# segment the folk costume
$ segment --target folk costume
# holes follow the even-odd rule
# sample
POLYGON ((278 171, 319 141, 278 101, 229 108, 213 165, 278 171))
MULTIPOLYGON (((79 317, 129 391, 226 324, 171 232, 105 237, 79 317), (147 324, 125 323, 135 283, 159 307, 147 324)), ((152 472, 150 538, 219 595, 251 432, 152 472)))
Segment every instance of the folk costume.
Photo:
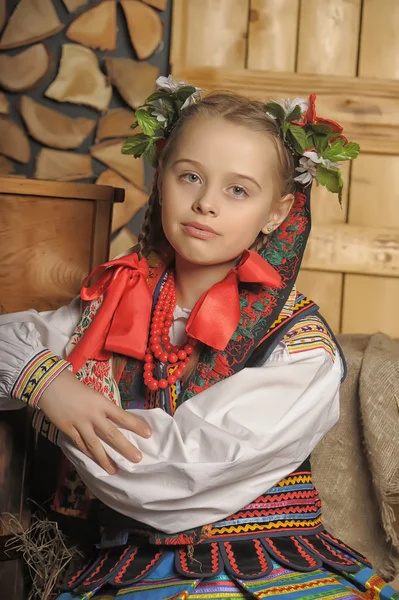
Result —
MULTIPOLYGON (((126 431, 125 436, 142 450, 144 460, 134 465, 104 444, 120 471, 111 476, 82 453, 37 410, 34 414, 34 428, 61 447, 65 456, 53 510, 82 520, 96 506, 102 528, 93 557, 67 578, 59 600, 124 598, 138 600, 232 599, 278 597, 293 599, 399 598, 372 569, 368 560, 323 529, 320 499, 311 479, 310 452, 338 418, 339 385, 345 374, 345 361, 333 334, 321 316, 315 303, 296 291, 295 283, 310 230, 310 183, 314 171, 338 192, 342 183, 334 159, 354 158, 355 150, 342 136, 340 125, 316 117, 312 96, 304 113, 301 102, 266 104, 270 116, 281 121, 283 133, 293 153, 304 152, 299 161, 295 202, 288 217, 257 251, 246 251, 224 280, 208 290, 191 311, 176 306, 173 278, 173 262, 166 263, 155 252, 141 257, 135 252, 100 266, 82 286, 82 306, 77 302, 51 313, 24 312, 0 317, 0 400, 4 409, 27 403, 37 408, 44 389, 64 368, 72 368, 78 378, 113 402, 144 417, 154 431, 148 440, 126 431), (185 378, 183 373, 198 340, 204 345, 195 370, 185 378)), ((167 80, 145 107, 156 120, 169 114, 163 103, 171 93, 180 100, 180 109, 200 99, 197 89, 167 80)), ((155 145, 160 141, 139 122, 144 133, 155 145)), ((133 144, 130 148, 137 156, 141 151, 133 144)))

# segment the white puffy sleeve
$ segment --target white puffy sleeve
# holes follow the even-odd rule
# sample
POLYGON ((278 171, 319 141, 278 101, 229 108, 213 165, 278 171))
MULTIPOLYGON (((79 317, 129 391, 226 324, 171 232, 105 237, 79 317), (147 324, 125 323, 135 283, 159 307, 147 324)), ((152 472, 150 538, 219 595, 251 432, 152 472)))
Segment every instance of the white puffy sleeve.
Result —
POLYGON ((43 391, 56 376, 64 369, 71 366, 65 359, 65 348, 68 342, 80 320, 80 298, 76 297, 70 304, 53 311, 39 312, 32 310, 0 315, 0 410, 8 410, 20 408, 27 404, 36 407, 43 391))
POLYGON ((145 439, 123 429, 123 434, 142 451, 144 458, 140 463, 133 464, 105 444, 107 451, 120 468, 116 475, 109 475, 98 465, 78 450, 61 434, 59 444, 93 494, 113 509, 168 533, 173 533, 220 520, 245 506, 293 471, 305 460, 322 437, 337 421, 339 413, 339 390, 343 367, 338 351, 332 353, 322 347, 301 351, 281 343, 264 366, 244 370, 218 383, 182 404, 176 411, 174 418, 159 409, 130 411, 144 418, 153 430, 152 438, 145 439))

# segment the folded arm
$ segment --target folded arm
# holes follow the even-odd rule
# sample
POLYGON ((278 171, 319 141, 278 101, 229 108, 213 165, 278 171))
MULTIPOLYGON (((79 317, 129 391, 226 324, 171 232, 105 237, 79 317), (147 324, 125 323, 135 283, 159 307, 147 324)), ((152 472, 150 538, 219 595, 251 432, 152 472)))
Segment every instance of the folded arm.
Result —
POLYGON ((59 442, 65 454, 72 461, 90 490, 107 505, 119 512, 169 533, 173 533, 219 520, 248 504, 299 466, 309 455, 320 439, 337 422, 339 411, 339 391, 342 369, 339 356, 333 361, 329 353, 320 349, 292 355, 283 350, 274 354, 264 367, 247 369, 217 384, 181 405, 173 418, 159 409, 128 411, 138 416, 144 417, 153 430, 152 438, 143 439, 130 432, 122 430, 125 436, 141 450, 144 459, 138 464, 131 463, 106 445, 106 450, 118 466, 120 471, 111 477, 92 460, 80 452, 62 435, 59 442))

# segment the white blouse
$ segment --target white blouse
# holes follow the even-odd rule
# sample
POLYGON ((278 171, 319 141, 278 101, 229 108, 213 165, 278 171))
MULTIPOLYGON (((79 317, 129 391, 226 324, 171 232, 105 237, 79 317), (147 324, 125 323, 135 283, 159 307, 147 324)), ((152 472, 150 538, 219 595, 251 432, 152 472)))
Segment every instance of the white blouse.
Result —
MULTIPOLYGON (((343 366, 338 351, 334 357, 321 346, 302 351, 291 352, 289 344, 281 342, 263 366, 244 370, 214 385, 181 405, 172 417, 160 409, 129 411, 144 418, 154 431, 150 439, 144 439, 131 432, 120 429, 141 451, 144 457, 140 463, 131 463, 104 442, 104 446, 119 468, 118 474, 109 475, 96 463, 81 452, 63 435, 59 435, 59 444, 93 494, 113 509, 168 533, 173 533, 220 520, 247 505, 298 467, 309 455, 319 441, 339 418, 339 390, 343 366)), ((34 310, 0 316, 0 406, 3 410, 24 406, 21 402, 11 399, 10 392, 25 364, 36 354, 45 348, 64 358, 66 345, 80 319, 80 299, 75 299, 70 305, 51 312, 38 313, 34 310)), ((183 334, 189 311, 177 309, 172 334, 176 343, 183 334)))

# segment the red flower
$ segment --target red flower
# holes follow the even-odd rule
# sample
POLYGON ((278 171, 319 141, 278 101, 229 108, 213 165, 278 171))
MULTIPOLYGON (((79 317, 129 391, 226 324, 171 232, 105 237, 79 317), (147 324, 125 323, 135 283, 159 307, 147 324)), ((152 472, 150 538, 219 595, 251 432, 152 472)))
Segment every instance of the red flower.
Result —
POLYGON ((97 361, 94 366, 94 373, 97 377, 102 378, 108 375, 110 370, 110 366, 108 361, 97 361))
POLYGON ((101 383, 92 376, 87 376, 81 379, 83 384, 93 389, 98 392, 102 393, 102 387, 101 383))
POLYGON ((318 124, 325 125, 329 126, 332 132, 342 133, 343 127, 334 121, 320 117, 316 116, 316 108, 315 106, 316 94, 311 94, 309 97, 309 108, 303 116, 303 121, 292 121, 293 124, 303 127, 308 124, 318 124))

